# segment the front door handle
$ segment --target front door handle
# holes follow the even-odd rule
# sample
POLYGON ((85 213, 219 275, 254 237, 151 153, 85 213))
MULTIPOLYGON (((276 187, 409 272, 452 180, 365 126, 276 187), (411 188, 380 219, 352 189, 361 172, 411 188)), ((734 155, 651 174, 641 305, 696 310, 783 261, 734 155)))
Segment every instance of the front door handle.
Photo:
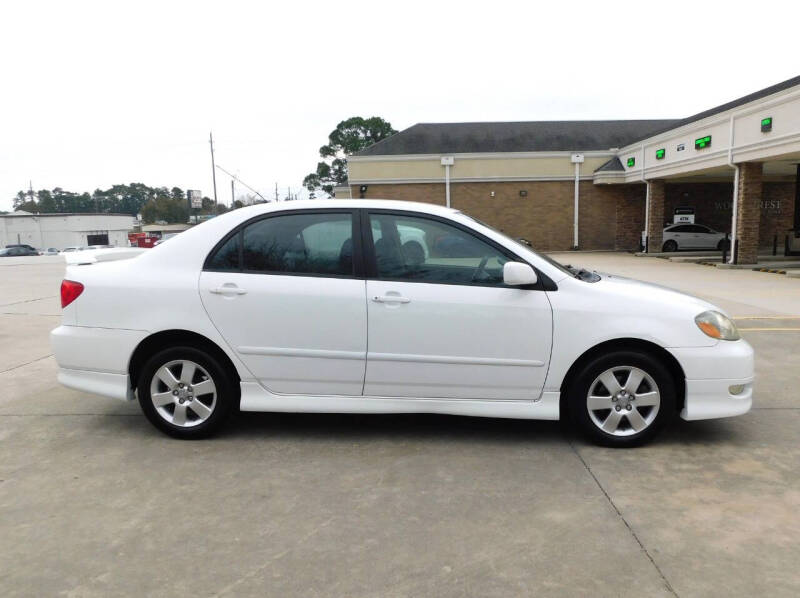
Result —
POLYGON ((373 301, 380 303, 398 303, 403 304, 410 303, 411 299, 397 295, 385 295, 383 296, 374 296, 373 301))
POLYGON ((235 286, 230 286, 224 285, 220 287, 210 289, 210 293, 214 294, 227 295, 243 295, 247 293, 247 291, 243 289, 239 288, 235 286))

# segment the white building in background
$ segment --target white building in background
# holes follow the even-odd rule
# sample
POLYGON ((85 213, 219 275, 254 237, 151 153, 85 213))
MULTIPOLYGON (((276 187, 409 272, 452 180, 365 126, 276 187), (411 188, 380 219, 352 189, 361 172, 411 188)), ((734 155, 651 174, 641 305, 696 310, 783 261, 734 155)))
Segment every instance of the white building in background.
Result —
POLYGON ((11 214, 0 214, 0 248, 12 244, 26 244, 38 249, 55 248, 60 250, 70 246, 109 245, 123 247, 129 247, 128 234, 134 228, 135 220, 133 216, 120 214, 84 213, 37 214, 19 211, 11 214))

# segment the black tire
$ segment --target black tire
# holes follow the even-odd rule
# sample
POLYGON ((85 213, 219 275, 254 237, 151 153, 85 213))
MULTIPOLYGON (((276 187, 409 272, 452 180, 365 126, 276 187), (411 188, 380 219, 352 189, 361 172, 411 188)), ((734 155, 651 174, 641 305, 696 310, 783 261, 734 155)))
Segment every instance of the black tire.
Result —
MULTIPOLYGON (((634 350, 619 350, 593 359, 580 371, 569 386, 567 399, 571 418, 574 424, 588 439, 599 445, 616 448, 622 448, 638 446, 651 441, 669 420, 673 419, 676 409, 676 395, 674 379, 668 369, 657 359, 650 354, 634 350), (634 432, 632 427, 628 430, 619 430, 629 435, 616 435, 605 432, 593 421, 588 405, 588 396, 592 385, 600 375, 609 369, 631 367, 640 369, 652 378, 660 395, 660 403, 652 421, 641 432, 634 432)), ((646 390, 649 383, 645 381, 641 388, 646 390)), ((650 413, 649 408, 644 407, 641 412, 650 413)), ((620 415, 625 416, 627 412, 623 410, 620 415)))
MULTIPOLYGON (((186 346, 176 346, 162 350, 150 358, 143 367, 137 383, 137 392, 139 403, 146 417, 156 428, 175 438, 188 440, 204 438, 216 433, 227 419, 238 402, 238 393, 234 382, 224 367, 213 357, 204 351, 186 346), (216 393, 210 415, 203 421, 199 421, 189 427, 182 427, 169 422, 158 411, 151 397, 151 383, 157 371, 163 366, 172 362, 187 360, 193 362, 206 371, 214 385, 216 393)), ((201 401, 210 403, 206 394, 201 401)), ((195 417, 192 411, 188 419, 195 417)), ((194 402, 201 400, 192 398, 194 402)))
POLYGON ((717 246, 717 250, 721 251, 730 249, 730 241, 726 239, 721 239, 723 240, 720 240, 717 246))
POLYGON ((662 251, 665 252, 674 252, 678 250, 678 245, 676 241, 672 240, 668 240, 663 244, 662 251))

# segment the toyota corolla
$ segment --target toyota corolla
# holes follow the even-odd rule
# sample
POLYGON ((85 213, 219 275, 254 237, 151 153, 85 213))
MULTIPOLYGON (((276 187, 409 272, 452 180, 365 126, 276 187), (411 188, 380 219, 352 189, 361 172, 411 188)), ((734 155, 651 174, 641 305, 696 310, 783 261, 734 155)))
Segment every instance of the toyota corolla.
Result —
POLYGON ((724 311, 700 299, 659 286, 563 266, 458 211, 428 204, 370 200, 337 200, 265 204, 232 211, 193 228, 149 251, 108 262, 100 252, 87 264, 69 265, 61 288, 62 324, 50 334, 63 385, 123 400, 138 400, 145 415, 161 431, 185 440, 215 433, 234 410, 274 412, 423 413, 554 420, 568 416, 592 441, 611 446, 633 446, 649 440, 676 414, 689 421, 744 414, 752 405, 754 354, 724 311))

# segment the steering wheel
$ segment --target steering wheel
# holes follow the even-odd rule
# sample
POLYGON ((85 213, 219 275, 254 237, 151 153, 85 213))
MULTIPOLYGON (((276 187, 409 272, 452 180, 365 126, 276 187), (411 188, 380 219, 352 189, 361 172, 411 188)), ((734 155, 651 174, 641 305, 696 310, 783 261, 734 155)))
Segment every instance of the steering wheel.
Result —
POLYGON ((484 256, 481 260, 478 266, 472 276, 471 281, 472 282, 476 281, 484 271, 489 258, 489 256, 484 256))

